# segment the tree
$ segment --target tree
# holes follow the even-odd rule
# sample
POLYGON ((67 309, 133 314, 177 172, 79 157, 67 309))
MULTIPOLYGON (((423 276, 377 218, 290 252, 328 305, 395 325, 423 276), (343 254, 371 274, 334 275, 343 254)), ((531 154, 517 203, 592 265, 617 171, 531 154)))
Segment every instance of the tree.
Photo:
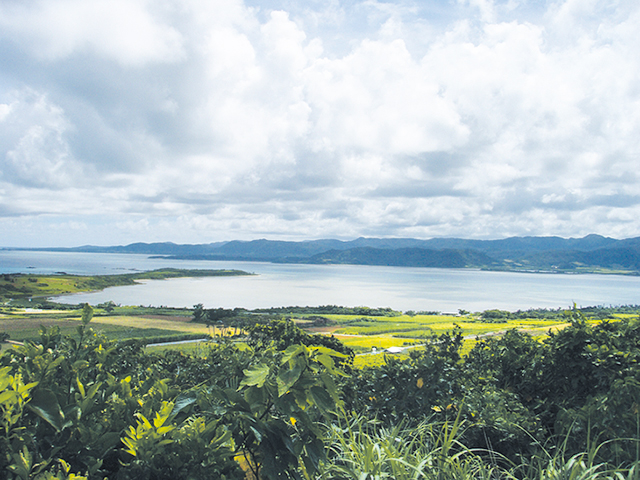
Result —
POLYGON ((205 320, 205 312, 204 307, 202 303, 199 303, 195 305, 194 306, 193 316, 192 320, 196 322, 201 322, 205 320))
POLYGON ((87 325, 91 320, 93 318, 94 312, 93 308, 87 303, 85 303, 82 310, 82 315, 81 320, 83 325, 87 325))

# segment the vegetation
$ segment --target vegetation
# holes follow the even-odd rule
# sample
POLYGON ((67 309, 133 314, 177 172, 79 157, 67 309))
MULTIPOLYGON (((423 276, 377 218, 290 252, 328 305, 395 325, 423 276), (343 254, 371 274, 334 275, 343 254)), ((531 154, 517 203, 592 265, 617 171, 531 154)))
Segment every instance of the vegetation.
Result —
MULTIPOLYGON (((516 329, 507 329, 503 335, 478 338, 467 354, 461 353, 465 335, 460 327, 428 336, 405 356, 384 356, 382 365, 356 369, 352 352, 333 337, 306 334, 282 315, 266 324, 255 323, 237 338, 219 336, 217 343, 199 347, 197 354, 173 350, 146 352, 140 343, 111 341, 97 329, 100 319, 128 318, 96 315, 100 311, 84 306, 75 319, 75 331, 65 335, 55 326, 42 328, 38 339, 4 350, 0 360, 0 473, 10 479, 196 479, 201 478, 242 479, 404 479, 493 478, 518 479, 593 478, 638 479, 640 466, 640 319, 629 311, 616 314, 615 321, 596 319, 602 312, 552 312, 567 326, 538 338, 516 329)), ((337 323, 346 319, 337 315, 316 313, 337 323)), ((366 317, 389 322, 403 317, 366 317)), ((196 329, 207 326, 186 321, 196 329)), ((264 319, 265 312, 253 314, 264 319)))
POLYGON ((359 307, 349 307, 330 305, 325 306, 311 307, 281 307, 265 309, 257 309, 253 312, 260 313, 274 314, 317 315, 352 315, 382 317, 392 317, 399 316, 401 313, 388 308, 372 308, 363 306, 359 307))
POLYGON ((7 301, 11 299, 29 299, 35 297, 47 297, 102 289, 114 286, 133 285, 138 280, 156 280, 181 277, 248 275, 248 273, 237 270, 194 270, 172 269, 156 270, 131 274, 115 275, 82 276, 62 274, 51 275, 11 274, 0 274, 0 301, 7 301))

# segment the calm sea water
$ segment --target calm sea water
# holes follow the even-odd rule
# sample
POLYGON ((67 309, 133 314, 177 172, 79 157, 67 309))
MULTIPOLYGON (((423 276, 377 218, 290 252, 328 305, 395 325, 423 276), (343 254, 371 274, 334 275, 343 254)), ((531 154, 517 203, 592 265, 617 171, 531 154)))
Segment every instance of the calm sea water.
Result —
POLYGON ((150 259, 147 255, 11 251, 0 250, 0 273, 33 273, 108 274, 129 273, 166 267, 212 269, 229 268, 245 270, 257 275, 242 277, 186 278, 144 282, 136 286, 114 287, 98 292, 59 297, 60 302, 97 304, 111 300, 118 304, 190 307, 200 302, 207 308, 221 307, 228 308, 238 307, 253 308, 299 305, 328 305, 389 307, 400 310, 432 310, 455 313, 459 309, 478 311, 491 308, 514 310, 542 307, 553 308, 568 308, 575 302, 579 306, 640 304, 640 277, 609 275, 572 275, 536 274, 447 269, 336 265, 294 265, 251 262, 233 262, 150 259))

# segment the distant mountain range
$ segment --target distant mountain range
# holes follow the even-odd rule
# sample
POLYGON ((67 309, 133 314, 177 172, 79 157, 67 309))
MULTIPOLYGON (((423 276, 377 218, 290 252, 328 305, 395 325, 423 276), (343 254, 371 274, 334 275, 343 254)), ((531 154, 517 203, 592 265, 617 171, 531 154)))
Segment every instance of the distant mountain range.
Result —
POLYGON ((640 274, 640 237, 620 240, 593 234, 582 238, 540 237, 514 237, 498 240, 473 240, 454 238, 437 238, 426 240, 406 238, 360 238, 350 241, 328 239, 296 242, 265 240, 217 242, 208 244, 136 243, 124 246, 86 246, 71 248, 42 248, 29 250, 107 253, 133 253, 175 259, 264 261, 283 263, 379 265, 412 267, 471 268, 494 270, 578 273, 584 272, 640 274))

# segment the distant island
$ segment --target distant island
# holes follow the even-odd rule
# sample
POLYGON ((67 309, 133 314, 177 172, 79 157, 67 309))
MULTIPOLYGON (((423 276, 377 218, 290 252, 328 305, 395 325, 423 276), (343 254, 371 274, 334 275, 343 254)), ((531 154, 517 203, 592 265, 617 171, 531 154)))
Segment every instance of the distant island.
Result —
POLYGON ((143 272, 115 275, 69 275, 62 272, 51 275, 37 275, 17 273, 7 274, 0 274, 0 302, 19 299, 25 299, 29 301, 34 297, 45 303, 47 297, 102 290, 109 287, 133 285, 142 280, 160 280, 173 278, 192 277, 231 276, 251 275, 250 273, 239 270, 204 270, 167 268, 143 272))
POLYGON ((455 238, 435 238, 427 240, 408 238, 360 238, 349 241, 330 239, 303 241, 277 241, 264 239, 248 241, 231 241, 206 244, 136 243, 124 246, 85 246, 69 248, 51 248, 11 249, 24 250, 145 254, 156 258, 202 260, 265 261, 275 263, 340 264, 444 268, 469 268, 500 271, 510 271, 554 273, 587 273, 640 274, 640 237, 621 240, 592 234, 582 238, 540 237, 514 237, 497 240, 474 240, 455 238))

